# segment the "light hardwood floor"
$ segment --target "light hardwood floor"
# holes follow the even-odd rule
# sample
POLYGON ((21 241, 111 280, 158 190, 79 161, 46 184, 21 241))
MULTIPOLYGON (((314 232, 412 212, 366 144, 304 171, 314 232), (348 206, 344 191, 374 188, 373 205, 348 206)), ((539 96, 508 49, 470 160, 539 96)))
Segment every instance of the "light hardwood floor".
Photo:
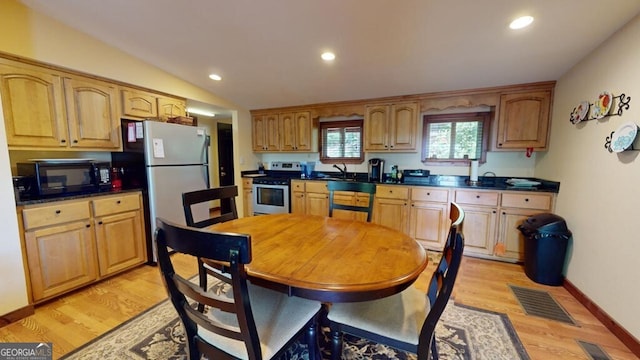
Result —
MULTIPOLYGON (((527 278, 521 265, 464 257, 461 269, 452 297, 458 303, 508 314, 531 359, 590 359, 575 340, 581 340, 597 344, 603 348, 612 359, 638 359, 625 346, 563 288, 537 284, 527 278), (549 291, 556 300, 567 310, 579 326, 575 326, 525 315, 509 289, 508 284, 549 291)), ((145 265, 52 301, 37 307, 34 315, 0 329, 0 342, 53 342, 54 360, 136 315, 167 297, 157 268, 145 265)), ((180 255, 173 255, 178 263, 177 271, 185 276, 197 273, 195 262, 180 255)), ((417 282, 418 287, 426 287, 432 267, 430 265, 417 282)))

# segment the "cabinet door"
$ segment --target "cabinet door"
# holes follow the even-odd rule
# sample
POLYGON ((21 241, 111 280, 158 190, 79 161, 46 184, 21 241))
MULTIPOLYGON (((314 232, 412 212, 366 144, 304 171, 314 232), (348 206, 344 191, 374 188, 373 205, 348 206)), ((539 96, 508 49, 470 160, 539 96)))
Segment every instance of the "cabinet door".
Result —
POLYGON ((25 232, 25 241, 31 284, 33 300, 37 301, 54 296, 89 283, 97 279, 97 270, 93 232, 90 226, 90 222, 86 220, 59 225, 51 226, 25 232))
POLYGON ((157 100, 157 96, 153 94, 132 89, 121 89, 122 103, 122 112, 125 117, 131 117, 143 119, 158 119, 157 100))
POLYGON ((390 105, 377 105, 373 106, 366 106, 364 123, 365 133, 365 151, 380 150, 386 150, 389 148, 388 139, 388 129, 390 109, 390 105))
POLYGON ((266 142, 265 133, 266 135, 266 121, 264 115, 260 115, 256 116, 253 116, 252 121, 252 145, 253 151, 265 151, 267 147, 266 142))
POLYGON ((243 194, 244 198, 243 199, 244 213, 244 217, 253 216, 253 193, 252 189, 245 189, 244 191, 243 189, 243 194))
POLYGON ((117 108, 117 91, 116 86, 91 79, 79 78, 64 78, 65 97, 71 147, 84 148, 94 148, 117 149, 120 145, 119 118, 117 108))
POLYGON ((62 84, 59 76, 44 70, 39 70, 25 66, 15 66, 11 64, 0 63, 0 89, 8 146, 15 147, 61 148, 67 146, 68 136, 66 121, 64 117, 64 106, 62 84))
POLYGON ((295 127, 296 151, 311 151, 312 122, 311 116, 310 112, 299 112, 295 114, 295 127))
POLYGON ((169 118, 186 115, 186 103, 184 100, 164 97, 163 97, 158 97, 158 116, 161 121, 166 122, 169 118))
POLYGON ((101 276, 105 276, 131 267, 144 262, 146 257, 146 253, 145 244, 143 238, 142 216, 140 211, 132 211, 118 214, 95 218, 95 225, 98 259, 99 267, 101 276))
POLYGON ((463 206, 465 216, 462 229, 465 239, 465 253, 471 253, 489 255, 493 253, 497 223, 497 211, 495 208, 471 206, 463 206))
POLYGON ((306 192, 306 209, 307 215, 328 216, 328 194, 324 193, 320 193, 306 192))
POLYGON ((268 114, 264 116, 265 124, 265 139, 266 151, 276 151, 280 150, 280 137, 279 133, 280 129, 279 122, 279 118, 278 114, 268 114))
POLYGON ((408 201, 403 199, 392 199, 375 197, 374 204, 373 222, 400 231, 404 233, 408 233, 408 201))
POLYGON ((541 213, 541 210, 515 209, 503 208, 500 213, 500 217, 498 237, 498 242, 504 244, 505 248, 504 254, 495 253, 494 255, 519 261, 524 261, 524 237, 517 228, 521 224, 530 216, 541 213))
POLYGON ((498 122, 497 145, 497 149, 525 149, 530 147, 538 149, 546 149, 547 144, 551 99, 551 91, 540 91, 538 92, 505 94, 501 96, 498 122))
POLYGON ((418 119, 418 111, 419 105, 415 102, 409 103, 392 104, 391 111, 389 129, 389 146, 390 150, 416 150, 416 139, 418 119))
POLYGON ((448 204, 444 203, 420 202, 415 202, 411 203, 410 216, 409 235, 421 243, 424 247, 437 250, 443 249, 448 230, 449 219, 447 214, 448 210, 448 204))
POLYGON ((291 207, 291 213, 303 215, 306 214, 306 203, 305 194, 306 193, 297 191, 298 192, 292 192, 291 207))
POLYGON ((280 149, 284 151, 296 151, 296 132, 295 113, 284 113, 279 115, 280 129, 279 128, 280 136, 282 141, 280 145, 280 149))

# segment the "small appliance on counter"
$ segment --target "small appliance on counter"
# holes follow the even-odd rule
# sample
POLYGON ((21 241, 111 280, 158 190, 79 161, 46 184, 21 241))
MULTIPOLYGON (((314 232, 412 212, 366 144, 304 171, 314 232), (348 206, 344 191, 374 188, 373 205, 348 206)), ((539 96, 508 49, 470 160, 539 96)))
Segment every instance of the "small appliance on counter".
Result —
POLYGON ((368 160, 368 178, 369 182, 376 182, 380 183, 383 182, 384 166, 385 160, 377 158, 373 158, 368 160))
POLYGON ((29 200, 56 197, 79 194, 88 194, 111 190, 110 170, 112 165, 108 162, 104 162, 87 159, 30 159, 29 161, 16 164, 19 180, 14 179, 14 188, 18 181, 22 189, 20 194, 21 200, 29 200))
POLYGON ((407 169, 402 172, 405 184, 430 184, 430 171, 425 169, 415 169, 411 170, 407 169))

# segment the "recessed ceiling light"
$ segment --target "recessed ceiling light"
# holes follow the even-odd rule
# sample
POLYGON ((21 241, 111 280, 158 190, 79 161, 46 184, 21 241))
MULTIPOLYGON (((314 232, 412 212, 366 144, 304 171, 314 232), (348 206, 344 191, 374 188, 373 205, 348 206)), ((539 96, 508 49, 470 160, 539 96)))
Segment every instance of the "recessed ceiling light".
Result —
POLYGON ((216 115, 213 112, 195 108, 187 108, 187 112, 191 114, 196 114, 210 117, 214 117, 216 115))
POLYGON ((326 61, 331 61, 335 59, 335 54, 331 52, 326 52, 321 55, 321 58, 326 61))
POLYGON ((520 29, 528 26, 533 22, 534 18, 531 16, 522 16, 512 21, 509 26, 512 29, 520 29))
POLYGON ((209 78, 213 80, 218 81, 222 80, 222 77, 220 75, 216 74, 211 74, 210 73, 209 78))

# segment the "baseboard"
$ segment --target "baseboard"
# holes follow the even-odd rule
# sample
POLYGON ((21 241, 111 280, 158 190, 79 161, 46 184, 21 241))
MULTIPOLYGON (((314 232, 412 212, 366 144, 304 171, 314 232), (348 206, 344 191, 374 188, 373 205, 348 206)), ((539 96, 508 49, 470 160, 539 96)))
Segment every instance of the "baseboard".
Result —
POLYGON ((609 315, 569 281, 565 278, 562 286, 572 295, 596 317, 600 321, 626 346, 637 356, 640 357, 640 341, 637 339, 613 319, 609 315))
POLYGON ((9 324, 20 320, 35 313, 33 305, 28 305, 24 307, 11 312, 4 315, 0 316, 0 327, 3 327, 9 324))

